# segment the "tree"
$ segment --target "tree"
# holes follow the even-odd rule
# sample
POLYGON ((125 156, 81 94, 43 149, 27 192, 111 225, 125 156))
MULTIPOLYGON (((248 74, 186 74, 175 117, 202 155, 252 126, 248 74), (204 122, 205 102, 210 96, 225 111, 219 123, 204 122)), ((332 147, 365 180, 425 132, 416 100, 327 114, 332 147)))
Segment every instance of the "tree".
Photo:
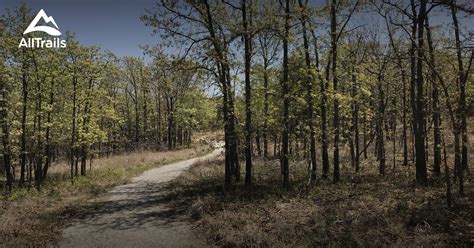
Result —
POLYGON ((252 126, 251 97, 251 84, 250 80, 251 60, 252 53, 251 42, 252 38, 251 35, 251 31, 249 27, 249 17, 251 17, 247 8, 246 0, 242 0, 241 2, 243 30, 244 47, 245 67, 245 103, 246 109, 245 132, 245 157, 246 163, 245 172, 246 170, 245 179, 245 185, 251 185, 252 181, 252 126))
POLYGON ((263 71, 264 102, 263 121, 263 153, 265 158, 268 158, 268 147, 269 125, 270 114, 269 110, 270 104, 270 89, 269 68, 272 64, 277 58, 277 52, 280 45, 280 40, 275 38, 275 33, 271 31, 271 27, 267 27, 266 29, 262 30, 257 34, 257 38, 259 45, 259 53, 262 59, 263 71))
POLYGON ((284 32, 282 37, 283 47, 283 74, 282 85, 283 107, 283 128, 282 141, 281 164, 281 169, 284 187, 289 187, 289 151, 288 147, 289 143, 289 109, 290 99, 289 92, 288 69, 288 49, 290 26, 290 5, 289 0, 286 0, 284 8, 285 9, 285 13, 284 32))
POLYGON ((310 141, 310 159, 311 167, 310 181, 314 181, 316 178, 316 149, 315 132, 313 112, 313 82, 314 80, 311 72, 312 70, 311 61, 309 53, 309 43, 306 28, 306 23, 307 15, 306 11, 307 1, 303 4, 302 0, 299 0, 299 5, 302 10, 300 19, 302 28, 304 49, 306 68, 307 66, 308 73, 306 85, 307 91, 308 118, 308 122, 310 141))
MULTIPOLYGON (((464 196, 464 180, 463 178, 465 170, 468 170, 468 151, 467 146, 468 140, 467 136, 466 99, 466 84, 469 72, 471 68, 472 63, 474 56, 474 49, 471 54, 467 68, 468 69, 464 69, 464 65, 462 56, 462 52, 459 32, 459 26, 457 17, 456 13, 457 9, 455 5, 455 0, 451 5, 451 15, 453 20, 455 39, 456 55, 458 66, 458 73, 459 95, 460 95, 459 100, 457 115, 458 121, 459 119, 456 133, 461 133, 461 149, 462 147, 461 161, 456 163, 457 167, 457 171, 459 176, 459 195, 464 196)), ((455 145, 459 146, 456 141, 455 145)), ((459 161, 459 156, 457 158, 459 161)))
POLYGON ((356 2, 350 11, 348 16, 343 25, 338 31, 337 15, 337 11, 336 9, 338 5, 337 0, 332 0, 330 7, 330 14, 331 26, 330 30, 331 38, 331 71, 333 87, 333 117, 334 139, 333 161, 334 165, 334 172, 333 181, 338 182, 340 178, 339 149, 339 143, 340 135, 339 124, 340 120, 339 111, 338 87, 337 62, 337 57, 338 41, 345 27, 351 18, 359 3, 359 1, 356 2))
POLYGON ((433 163, 433 167, 435 175, 439 177, 441 173, 441 139, 440 124, 441 126, 440 117, 440 113, 439 98, 438 87, 436 81, 437 80, 436 73, 434 70, 435 60, 434 49, 428 17, 426 17, 425 22, 425 26, 427 33, 427 40, 429 51, 429 56, 430 64, 434 66, 430 68, 430 76, 432 91, 432 111, 433 133, 433 142, 434 140, 433 149, 433 154, 434 158, 433 163))
POLYGON ((194 66, 190 61, 182 60, 173 60, 169 58, 164 54, 155 55, 155 59, 153 69, 157 75, 153 76, 157 79, 157 88, 160 88, 164 98, 168 122, 167 129, 167 141, 169 150, 176 148, 176 144, 175 139, 177 134, 176 131, 176 123, 175 116, 180 103, 189 91, 195 87, 198 75, 197 76, 197 71, 194 66))
POLYGON ((424 31, 423 24, 425 23, 426 13, 426 0, 421 0, 418 14, 418 18, 414 24, 414 25, 418 25, 417 48, 416 80, 416 105, 414 118, 415 126, 415 138, 416 160, 416 178, 419 183, 425 184, 427 181, 426 157, 425 152, 425 138, 424 95, 423 87, 424 85, 423 64, 424 58, 423 59, 424 51, 424 31))
POLYGON ((200 66, 214 76, 222 93, 223 105, 222 109, 224 118, 225 148, 225 188, 231 187, 233 176, 237 182, 240 178, 240 171, 238 159, 238 139, 236 129, 235 109, 231 78, 231 62, 229 58, 229 47, 235 38, 227 28, 225 21, 229 14, 227 7, 229 4, 217 2, 213 3, 206 1, 195 3, 185 3, 181 5, 177 5, 171 2, 162 0, 158 8, 154 10, 147 10, 142 19, 146 24, 155 28, 155 32, 160 31, 163 39, 173 42, 184 48, 185 52, 182 56, 187 57, 193 48, 199 46, 205 53, 198 52, 194 55, 198 57, 197 61, 205 61, 200 66), (194 28, 189 29, 190 26, 194 28))
MULTIPOLYGON (((164 108, 150 108, 154 81, 151 66, 146 65, 141 58, 118 58, 110 52, 102 52, 100 48, 81 44, 70 33, 66 32, 67 47, 60 49, 40 49, 18 48, 18 39, 33 17, 25 4, 21 4, 16 9, 5 11, 5 15, 0 18, 0 109, 1 151, 0 174, 5 175, 8 192, 14 188, 15 174, 19 175, 19 185, 31 187, 33 182, 38 190, 47 179, 49 168, 59 161, 68 160, 71 181, 87 172, 87 163, 91 171, 93 157, 106 155, 150 147, 148 133, 162 133, 161 121, 165 119, 172 124, 169 132, 172 146, 178 144, 183 147, 190 144, 193 129, 202 130, 214 125, 214 115, 201 109, 214 103, 203 96, 200 82, 204 80, 198 64, 189 60, 171 59, 176 70, 168 70, 169 79, 174 83, 173 88, 184 87, 186 92, 192 90, 193 94, 184 94, 180 96, 165 97, 164 92, 156 92, 159 105, 172 98, 173 114, 163 116, 164 108), (206 119, 198 122, 199 115, 206 119)), ((48 35, 38 32, 33 35, 48 39, 48 35)))
POLYGON ((7 83, 8 78, 4 75, 8 75, 7 69, 5 65, 6 55, 7 54, 5 41, 3 43, 4 37, 4 23, 0 19, 0 50, 2 55, 0 57, 0 98, 0 124, 2 140, 2 150, 1 154, 3 158, 2 165, 2 169, 1 174, 4 170, 7 181, 6 183, 8 192, 11 192, 13 185, 13 181, 14 179, 12 171, 12 163, 10 143, 9 132, 10 132, 9 123, 8 113, 9 103, 7 83))

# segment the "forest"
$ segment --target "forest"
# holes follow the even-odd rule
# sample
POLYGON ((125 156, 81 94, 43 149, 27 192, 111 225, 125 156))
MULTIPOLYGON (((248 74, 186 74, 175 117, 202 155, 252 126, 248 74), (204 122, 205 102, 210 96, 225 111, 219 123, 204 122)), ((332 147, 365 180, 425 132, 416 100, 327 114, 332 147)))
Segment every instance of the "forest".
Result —
MULTIPOLYGON (((469 128, 473 115, 474 5, 471 1, 449 0, 338 0, 316 1, 307 0, 219 1, 158 0, 152 2, 137 19, 156 37, 157 43, 142 45, 143 56, 121 57, 103 47, 80 44, 72 30, 63 34, 68 46, 54 49, 18 47, 21 37, 49 37, 44 33, 23 34, 36 13, 23 3, 14 9, 6 9, 0 19, 0 121, 1 139, 0 183, 3 195, 0 213, 4 218, 20 192, 26 200, 34 192, 48 192, 53 182, 64 181, 65 185, 79 185, 101 167, 105 158, 147 152, 172 154, 223 140, 223 154, 208 162, 198 162, 170 184, 174 205, 187 207, 181 214, 191 216, 191 225, 197 226, 207 243, 222 247, 311 247, 322 246, 469 247, 474 244, 474 191, 470 156, 473 133, 469 128)), ((14 238, 0 238, 0 246, 44 246, 33 238, 23 243, 11 243, 14 238)), ((128 181, 107 185, 106 191, 128 181)), ((0 233, 10 236, 7 226, 0 233)), ((59 243, 62 248, 75 245, 59 243)), ((76 213, 69 218, 82 218, 76 213)))
POLYGON ((26 5, 22 5, 17 9, 9 11, 2 21, 2 78, 1 82, 2 96, 2 170, 6 179, 6 189, 10 191, 16 181, 19 187, 35 185, 38 190, 47 176, 50 165, 61 159, 66 159, 70 166, 70 179, 86 174, 88 163, 92 164, 93 158, 142 149, 169 150, 189 145, 193 131, 212 128, 216 102, 212 97, 207 97, 200 85, 204 76, 191 61, 174 59, 154 49, 146 52, 155 58, 147 65, 143 58, 135 57, 119 58, 112 53, 93 46, 84 46, 74 39, 74 35, 69 32, 67 38, 68 46, 64 49, 38 49, 18 48, 17 39, 29 23, 33 15, 26 5))

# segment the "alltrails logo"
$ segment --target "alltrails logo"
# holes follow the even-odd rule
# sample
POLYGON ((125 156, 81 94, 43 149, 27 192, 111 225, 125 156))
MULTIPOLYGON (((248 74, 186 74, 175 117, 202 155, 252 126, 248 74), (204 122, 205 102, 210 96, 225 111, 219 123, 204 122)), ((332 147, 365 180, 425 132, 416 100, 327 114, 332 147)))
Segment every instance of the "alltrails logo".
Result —
MULTIPOLYGON (((61 33, 57 24, 52 16, 48 16, 42 8, 24 32, 23 35, 33 32, 37 31, 44 32, 52 36, 60 36, 61 33), (51 23, 55 26, 54 27, 46 26, 37 26, 38 22, 42 19, 46 24, 51 23)), ((66 48, 66 40, 62 40, 59 38, 48 39, 38 38, 22 38, 18 47, 37 48, 66 48)))

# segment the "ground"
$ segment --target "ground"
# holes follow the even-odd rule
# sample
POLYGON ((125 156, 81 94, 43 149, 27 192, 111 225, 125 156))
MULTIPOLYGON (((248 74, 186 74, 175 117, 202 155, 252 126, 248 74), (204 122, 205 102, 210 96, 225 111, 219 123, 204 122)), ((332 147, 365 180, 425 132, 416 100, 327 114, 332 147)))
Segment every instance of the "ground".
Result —
POLYGON ((197 144, 190 148, 175 151, 161 152, 147 151, 137 152, 95 159, 93 164, 92 171, 88 171, 87 176, 79 177, 72 184, 69 178, 67 165, 62 163, 55 164, 51 169, 48 179, 39 192, 34 188, 17 188, 9 195, 0 196, 0 247, 45 247, 54 246, 61 238, 63 228, 73 220, 84 217, 108 198, 107 192, 114 187, 130 183, 132 178, 139 175, 145 171, 178 161, 203 155, 209 152, 209 146, 205 144, 197 144))
POLYGON ((223 190, 224 161, 222 155, 211 161, 201 161, 191 165, 194 160, 162 166, 167 163, 204 154, 205 150, 191 152, 185 150, 145 156, 131 155, 127 159, 119 158, 114 162, 98 161, 96 170, 72 184, 68 181, 61 181, 59 175, 40 192, 19 190, 1 202, 0 246, 17 247, 31 246, 38 247, 57 245, 64 247, 118 246, 127 247, 159 246, 278 247, 310 247, 321 246, 354 247, 362 246, 393 247, 474 247, 474 193, 472 172, 465 177, 465 197, 458 196, 457 183, 453 182, 453 206, 449 209, 446 204, 446 187, 444 174, 438 178, 431 174, 428 185, 420 186, 415 182, 414 165, 401 166, 399 154, 394 154, 395 163, 387 165, 387 172, 385 176, 378 175, 377 163, 371 154, 361 164, 361 171, 357 173, 349 165, 348 154, 343 150, 341 180, 338 184, 318 177, 315 184, 308 186, 307 163, 295 156, 291 161, 291 187, 286 189, 281 186, 279 160, 254 157, 253 186, 247 187, 238 181, 228 191, 223 190), (144 164, 135 164, 143 159, 144 164))
POLYGON ((132 179, 132 183, 116 187, 107 194, 107 199, 102 202, 96 203, 97 208, 92 210, 89 214, 76 219, 73 224, 63 231, 63 239, 59 242, 59 247, 190 247, 206 247, 205 242, 194 235, 190 226, 186 221, 183 207, 172 207, 167 204, 170 190, 169 183, 192 164, 198 160, 207 161, 222 152, 222 147, 213 152, 203 157, 191 159, 174 163, 147 171, 143 174, 132 179))
POLYGON ((279 174, 280 170, 278 160, 254 160, 254 186, 249 188, 239 183, 228 193, 222 193, 223 159, 212 162, 195 164, 188 172, 182 174, 174 184, 176 206, 186 204, 188 208, 188 215, 193 218, 195 225, 209 243, 222 247, 306 247, 325 246, 348 247, 366 246, 387 247, 471 247, 474 243, 474 194, 472 174, 467 176, 465 183, 466 197, 457 197, 457 186, 453 185, 454 206, 448 209, 446 205, 446 190, 443 178, 431 179, 428 186, 420 186, 416 184, 413 166, 408 167, 399 166, 393 169, 389 169, 387 175, 379 177, 377 168, 369 158, 362 165, 361 173, 354 173, 352 168, 343 167, 341 182, 335 184, 328 180, 318 179, 315 185, 307 187, 307 164, 293 161, 291 165, 292 177, 292 186, 289 190, 282 189, 279 174))

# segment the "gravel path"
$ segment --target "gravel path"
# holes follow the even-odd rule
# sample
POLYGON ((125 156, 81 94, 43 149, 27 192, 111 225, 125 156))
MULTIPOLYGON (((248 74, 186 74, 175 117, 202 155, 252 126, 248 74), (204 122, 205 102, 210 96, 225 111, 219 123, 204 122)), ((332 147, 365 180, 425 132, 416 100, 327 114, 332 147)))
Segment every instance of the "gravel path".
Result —
POLYGON ((219 155, 224 149, 218 148, 208 155, 179 162, 152 169, 133 179, 132 183, 116 187, 108 193, 110 197, 90 216, 75 222, 63 231, 63 238, 59 245, 61 247, 208 247, 204 241, 195 236, 190 225, 186 223, 185 214, 186 209, 177 207, 171 208, 167 206, 169 201, 169 182, 197 161, 209 159, 219 155))

